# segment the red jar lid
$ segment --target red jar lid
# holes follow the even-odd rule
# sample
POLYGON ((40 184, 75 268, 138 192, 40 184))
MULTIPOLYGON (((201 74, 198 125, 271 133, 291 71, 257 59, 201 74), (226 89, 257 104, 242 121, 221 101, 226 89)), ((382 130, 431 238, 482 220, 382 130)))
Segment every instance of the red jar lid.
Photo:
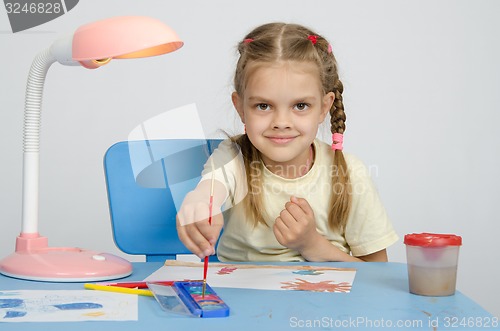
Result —
POLYGON ((405 245, 417 246, 436 247, 449 246, 462 246, 462 240, 461 236, 450 234, 445 234, 423 233, 414 233, 405 235, 404 240, 405 245))

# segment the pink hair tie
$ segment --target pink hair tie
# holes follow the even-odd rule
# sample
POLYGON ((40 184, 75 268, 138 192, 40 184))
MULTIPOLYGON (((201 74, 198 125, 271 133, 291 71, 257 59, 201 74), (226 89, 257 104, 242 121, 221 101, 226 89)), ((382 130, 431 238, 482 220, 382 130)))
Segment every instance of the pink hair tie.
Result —
POLYGON ((252 38, 248 38, 243 41, 245 44, 248 44, 252 42, 254 40, 252 38))
POLYGON ((332 150, 342 150, 343 148, 343 134, 338 133, 334 133, 332 136, 332 150))

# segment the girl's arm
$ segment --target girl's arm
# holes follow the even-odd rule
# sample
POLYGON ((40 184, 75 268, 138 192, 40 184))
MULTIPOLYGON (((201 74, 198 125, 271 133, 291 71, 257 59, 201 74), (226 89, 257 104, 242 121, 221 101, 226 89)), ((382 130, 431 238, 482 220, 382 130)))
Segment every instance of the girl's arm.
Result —
POLYGON ((305 248, 301 251, 299 251, 306 260, 312 262, 327 262, 331 261, 354 262, 386 262, 388 261, 386 249, 384 249, 368 255, 357 257, 352 256, 342 251, 329 242, 325 237, 318 233, 318 237, 313 241, 311 245, 305 248))
POLYGON ((358 257, 361 259, 366 262, 388 262, 387 252, 385 248, 381 250, 368 255, 358 257))

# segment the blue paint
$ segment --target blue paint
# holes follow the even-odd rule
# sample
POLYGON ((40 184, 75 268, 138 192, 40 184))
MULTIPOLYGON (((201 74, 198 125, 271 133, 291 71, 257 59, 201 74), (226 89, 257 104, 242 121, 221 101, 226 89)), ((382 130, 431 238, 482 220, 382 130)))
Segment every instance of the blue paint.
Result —
POLYGON ((320 275, 324 273, 317 270, 312 269, 310 270, 300 270, 292 272, 295 274, 304 275, 320 275))
POLYGON ((21 299, 0 299, 0 308, 15 308, 23 305, 24 303, 25 302, 21 299))
POLYGON ((89 302, 81 302, 79 303, 72 303, 64 304, 52 305, 55 307, 61 310, 73 310, 92 309, 96 309, 104 307, 100 304, 93 303, 89 302))
POLYGON ((4 319, 9 318, 14 318, 23 317, 28 313, 25 311, 7 311, 4 317, 4 319))

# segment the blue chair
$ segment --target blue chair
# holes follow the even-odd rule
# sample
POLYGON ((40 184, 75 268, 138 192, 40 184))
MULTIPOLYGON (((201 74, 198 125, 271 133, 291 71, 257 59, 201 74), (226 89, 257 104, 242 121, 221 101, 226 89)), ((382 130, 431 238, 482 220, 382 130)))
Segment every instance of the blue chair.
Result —
MULTIPOLYGON (((193 189, 199 181, 203 167, 209 156, 222 140, 215 139, 211 140, 195 139, 169 139, 163 140, 126 141, 114 144, 107 151, 104 158, 104 165, 109 205, 114 241, 118 248, 127 254, 140 255, 145 255, 147 261, 163 261, 167 259, 176 259, 176 254, 191 254, 178 238, 176 227, 176 205, 179 206, 186 193, 193 189)), ((211 258, 216 260, 215 256, 211 258)))

